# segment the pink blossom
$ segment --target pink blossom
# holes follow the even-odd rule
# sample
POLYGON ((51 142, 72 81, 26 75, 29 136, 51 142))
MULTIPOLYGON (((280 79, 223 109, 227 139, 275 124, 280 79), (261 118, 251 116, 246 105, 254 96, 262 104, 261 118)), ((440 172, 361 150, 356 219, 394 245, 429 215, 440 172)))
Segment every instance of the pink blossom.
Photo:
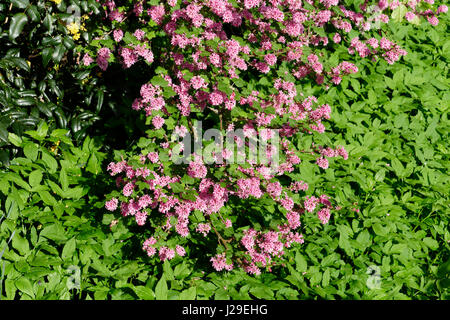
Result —
POLYGON ((108 61, 110 57, 111 51, 107 48, 100 48, 98 52, 97 61, 96 61, 100 68, 101 69, 105 72, 108 66, 108 61))
POLYGON ((407 21, 411 21, 417 16, 412 12, 406 12, 405 17, 407 21))
POLYGON ((217 90, 215 91, 209 95, 209 99, 212 105, 216 106, 222 104, 223 102, 223 98, 222 94, 218 91, 217 90))
POLYGON ((328 160, 326 159, 327 158, 321 157, 317 159, 316 162, 319 167, 323 169, 327 169, 329 165, 328 160))
POLYGON ((205 165, 200 161, 192 161, 190 163, 187 171, 188 175, 194 178, 203 178, 205 177, 207 173, 207 169, 205 165))
POLYGON ((333 37, 333 41, 336 43, 340 43, 341 41, 341 36, 337 33, 335 33, 333 37))
POLYGON ((165 122, 164 118, 163 118, 159 116, 155 116, 152 120, 152 124, 154 125, 155 129, 161 129, 165 122))
POLYGON ((233 263, 227 264, 226 261, 225 253, 221 253, 223 254, 217 254, 214 258, 213 256, 210 260, 212 263, 213 268, 217 271, 221 271, 225 269, 225 270, 229 271, 233 269, 233 263))
POLYGON ((281 195, 282 189, 282 188, 281 184, 277 181, 276 182, 270 183, 267 186, 267 191, 272 198, 277 198, 281 195))
POLYGON ((118 204, 118 200, 116 198, 112 198, 110 201, 106 202, 105 206, 107 210, 111 211, 115 211, 117 208, 118 204))
POLYGON ((251 9, 255 7, 259 6, 259 5, 261 1, 262 0, 244 0, 244 7, 247 9, 251 9))
POLYGON ((427 19, 429 23, 433 26, 437 26, 439 22, 438 18, 435 16, 428 16, 427 19))
POLYGON ((159 257, 161 261, 170 260, 174 258, 175 256, 175 252, 174 250, 169 248, 165 246, 159 248, 159 257))
POLYGON ((123 189, 123 195, 127 197, 131 195, 133 193, 134 187, 133 183, 130 182, 126 184, 123 189))
POLYGON ((199 223, 196 228, 196 231, 203 234, 204 238, 210 232, 211 228, 210 224, 206 223, 199 223))
POLYGON ((119 29, 117 29, 113 31, 113 37, 116 42, 121 42, 123 38, 123 31, 119 29))
POLYGON ((273 54, 267 54, 264 58, 264 59, 267 63, 267 64, 271 66, 275 64, 277 61, 277 57, 273 54))
POLYGON ((448 11, 448 7, 445 5, 440 5, 437 10, 436 13, 438 14, 443 13, 447 13, 448 11))
POLYGON ((316 197, 312 196, 307 196, 305 201, 304 202, 305 209, 309 212, 313 212, 318 202, 318 199, 316 197))
POLYGON ((137 40, 141 41, 144 37, 145 36, 145 32, 143 30, 137 29, 133 34, 137 39, 137 40))
POLYGON ((182 257, 186 254, 186 253, 185 249, 181 246, 180 245, 176 245, 176 249, 175 249, 177 254, 182 257))
POLYGON ((205 84, 205 80, 200 76, 193 76, 190 81, 192 85, 193 88, 197 90, 201 88, 205 88, 208 86, 205 84))
POLYGON ((322 223, 323 224, 327 224, 330 218, 330 209, 326 208, 323 208, 317 212, 317 214, 322 223))

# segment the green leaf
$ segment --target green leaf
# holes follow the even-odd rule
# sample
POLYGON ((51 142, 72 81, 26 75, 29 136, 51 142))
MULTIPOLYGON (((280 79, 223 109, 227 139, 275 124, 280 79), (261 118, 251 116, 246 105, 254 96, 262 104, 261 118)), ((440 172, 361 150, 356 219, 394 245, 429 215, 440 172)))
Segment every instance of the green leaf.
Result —
POLYGON ((156 76, 152 78, 151 82, 154 86, 155 85, 163 87, 167 87, 168 86, 168 82, 160 76, 156 76))
POLYGON ((57 224, 52 224, 47 226, 41 231, 40 236, 40 237, 44 237, 49 239, 52 240, 58 241, 62 241, 67 239, 64 228, 61 225, 57 224))
POLYGON ((20 137, 13 133, 9 133, 8 136, 9 141, 14 145, 18 147, 21 147, 22 143, 22 139, 20 137))
POLYGON ((295 256, 296 266, 296 270, 300 272, 306 272, 307 268, 307 263, 303 255, 298 252, 297 252, 295 256))
POLYGON ((29 245, 28 241, 16 233, 12 239, 12 246, 17 250, 18 250, 21 255, 25 255, 29 253, 29 245))
POLYGON ((380 223, 376 223, 372 225, 372 227, 375 233, 376 234, 380 236, 385 236, 387 233, 386 228, 384 228, 380 223))
POLYGON ((433 250, 437 250, 439 247, 439 246, 438 242, 434 239, 430 237, 427 237, 423 239, 423 241, 429 248, 433 250))
POLYGON ((55 198, 47 191, 43 190, 44 191, 38 191, 39 196, 40 196, 42 201, 46 204, 52 206, 56 206, 57 204, 57 202, 55 198))
POLYGON ((34 170, 34 171, 30 173, 29 178, 29 184, 33 187, 39 186, 42 180, 43 174, 41 170, 34 170))
POLYGON ((171 190, 176 193, 180 193, 184 191, 185 189, 182 184, 175 182, 174 183, 170 183, 171 190))
POLYGON ((33 22, 36 22, 40 21, 41 17, 37 7, 33 5, 28 8, 27 13, 30 18, 33 22))
POLYGON ((91 157, 89 159, 86 169, 89 173, 90 172, 94 174, 98 174, 101 171, 100 164, 97 157, 96 157, 95 153, 92 153, 91 157))
POLYGON ((21 277, 15 281, 15 285, 19 291, 20 291, 28 295, 33 298, 34 298, 34 295, 32 286, 31 282, 27 278, 22 276, 23 277, 21 277))
POLYGON ((166 279, 170 281, 175 279, 174 277, 174 273, 172 269, 169 261, 167 260, 165 260, 163 266, 164 276, 165 274, 166 279))
POLYGON ((165 275, 163 275, 158 282, 155 288, 155 296, 157 300, 167 300, 168 290, 167 281, 166 283, 165 275))
POLYGON ((322 279, 322 285, 324 288, 328 287, 330 279, 330 270, 328 267, 323 274, 322 279))
POLYGON ((179 299, 182 300, 195 300, 196 298, 196 287, 191 287, 187 289, 182 291, 180 294, 179 299))
POLYGON ((65 169, 63 167, 60 172, 59 180, 61 184, 62 188, 63 191, 67 191, 69 185, 68 180, 67 174, 65 169))
POLYGON ((47 14, 44 19, 43 21, 43 25, 48 29, 48 31, 52 32, 53 28, 53 19, 50 13, 47 13, 47 14))
POLYGON ((30 3, 29 4, 29 0, 11 0, 11 3, 18 8, 23 9, 27 7, 30 3))
MULTIPOLYGON (((23 70, 28 72, 30 71, 30 67, 28 64, 27 60, 26 60, 22 58, 16 57, 9 58, 9 60, 14 63, 15 66, 23 70)), ((17 103, 20 105, 22 104, 17 103)), ((34 104, 33 102, 31 105, 34 104)), ((32 91, 33 93, 35 92, 33 91, 32 91)))
POLYGON ((273 299, 273 291, 267 287, 263 286, 255 286, 257 287, 253 287, 250 289, 250 293, 252 293, 256 298, 261 299, 273 299))
POLYGON ((57 161, 55 160, 53 156, 46 152, 42 152, 42 159, 45 164, 49 169, 50 173, 55 173, 58 167, 57 161))
POLYGON ((407 9, 405 5, 401 4, 397 7, 397 8, 392 11, 392 19, 397 22, 401 22, 405 16, 407 9))
POLYGON ((23 13, 17 13, 12 17, 10 26, 9 31, 9 38, 12 40, 16 39, 19 36, 28 20, 27 16, 23 13))
POLYGON ((31 106, 35 105, 36 101, 35 98, 31 97, 23 97, 25 98, 20 98, 15 100, 16 104, 19 106, 31 106))
POLYGON ((62 259, 66 260, 71 258, 75 252, 76 246, 76 240, 77 239, 73 238, 66 242, 62 251, 62 259))
POLYGON ((396 158, 394 158, 391 162, 392 167, 397 175, 397 176, 401 177, 404 170, 404 168, 401 162, 396 158))
POLYGON ((24 148, 23 150, 26 157, 32 161, 36 161, 38 154, 38 146, 34 143, 30 142, 26 142, 28 143, 25 143, 24 148))
POLYGON ((155 293, 150 288, 143 286, 134 286, 133 289, 139 298, 143 300, 154 300, 155 298, 155 293))
POLYGON ((52 58, 53 48, 49 47, 45 48, 44 48, 41 53, 43 65, 45 67, 47 67, 48 64, 51 58, 52 58))
POLYGON ((176 95, 176 92, 170 87, 168 86, 164 88, 163 95, 166 98, 170 98, 176 95))
POLYGON ((55 47, 52 54, 52 58, 54 62, 59 63, 61 60, 66 50, 64 44, 60 44, 56 46, 55 47))
POLYGON ((38 140, 40 140, 44 139, 46 137, 48 130, 48 126, 46 122, 42 121, 41 121, 38 126, 37 130, 36 131, 38 135, 41 139, 38 140))
POLYGON ((174 271, 174 275, 176 278, 177 279, 183 279, 188 276, 191 272, 186 262, 181 263, 183 264, 179 264, 175 267, 174 271))

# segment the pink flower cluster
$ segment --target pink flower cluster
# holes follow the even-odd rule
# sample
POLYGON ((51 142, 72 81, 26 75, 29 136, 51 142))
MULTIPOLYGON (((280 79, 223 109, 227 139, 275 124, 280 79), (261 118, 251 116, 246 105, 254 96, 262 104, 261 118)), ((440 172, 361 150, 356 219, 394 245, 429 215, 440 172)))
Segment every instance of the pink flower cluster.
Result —
MULTIPOLYGON (((199 233, 205 237, 216 237, 222 247, 242 248, 232 254, 233 263, 227 263, 228 252, 214 255, 210 260, 215 270, 231 270, 237 266, 252 274, 258 274, 282 262, 288 248, 304 241, 298 230, 301 225, 301 215, 316 212, 321 224, 329 223, 333 207, 327 195, 304 195, 310 185, 296 178, 301 163, 311 161, 324 170, 330 166, 329 158, 348 158, 348 153, 342 145, 336 148, 312 145, 304 151, 296 141, 325 132, 325 122, 332 116, 329 104, 320 104, 317 97, 303 95, 302 84, 311 80, 320 85, 339 85, 345 76, 358 72, 357 59, 384 59, 391 65, 407 53, 387 37, 370 31, 373 17, 367 10, 373 2, 381 12, 376 19, 387 23, 389 11, 401 5, 399 1, 366 1, 358 11, 351 10, 337 0, 298 1, 292 0, 252 0, 230 1, 226 0, 188 1, 171 0, 154 5, 141 0, 129 5, 128 12, 118 8, 114 0, 100 1, 113 27, 112 32, 100 35, 105 40, 112 39, 115 46, 101 47, 96 53, 96 64, 105 72, 113 54, 126 70, 133 66, 151 64, 149 79, 140 88, 140 94, 131 105, 134 110, 144 110, 152 126, 162 137, 152 137, 149 149, 139 156, 140 166, 123 160, 106 167, 122 193, 104 203, 108 211, 120 210, 122 216, 133 218, 139 226, 147 226, 155 233, 143 243, 143 250, 150 256, 156 256, 163 261, 185 256, 186 250, 181 245, 169 246, 165 238, 176 239, 180 244, 188 242, 190 233, 199 233), (160 151, 171 153, 180 144, 171 140, 171 132, 182 138, 193 133, 192 119, 214 121, 221 131, 228 132, 242 126, 246 139, 256 131, 263 142, 273 138, 273 128, 280 131, 280 151, 270 145, 262 151, 268 161, 263 164, 249 158, 239 165, 211 164, 196 154, 190 164, 176 166, 160 160, 164 156, 160 151), (275 227, 257 231, 251 226, 243 233, 227 239, 219 233, 226 232, 256 215, 247 204, 254 201, 266 201, 274 205, 275 214, 284 221, 275 227), (330 63, 330 56, 343 48, 353 55, 353 62, 338 60, 330 63), (277 150, 284 155, 277 167, 272 167, 277 150), (128 17, 134 17, 136 23, 127 24, 128 17), (242 36, 236 36, 237 30, 245 30, 242 36), (359 36, 350 36, 353 29, 359 36), (157 48, 156 43, 166 43, 157 48)), ((440 6, 435 10, 418 11, 418 0, 408 3, 407 21, 423 16, 433 25, 438 24, 437 15, 447 12, 447 6, 440 6)), ((246 140, 236 136, 236 144, 246 150, 250 147, 246 140)), ((90 54, 84 54, 82 61, 86 67, 94 62, 90 54)), ((229 160, 235 152, 223 149, 220 155, 229 160)))

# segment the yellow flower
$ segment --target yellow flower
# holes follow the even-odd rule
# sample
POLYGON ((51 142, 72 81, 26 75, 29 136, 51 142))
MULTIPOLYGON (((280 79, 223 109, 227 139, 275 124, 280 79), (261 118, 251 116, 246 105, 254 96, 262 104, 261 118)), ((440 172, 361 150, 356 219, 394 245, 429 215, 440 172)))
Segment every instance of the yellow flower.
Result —
POLYGON ((50 0, 53 2, 57 5, 58 5, 63 1, 61 0, 50 0))
POLYGON ((73 22, 68 25, 67 24, 67 28, 72 35, 74 35, 78 33, 79 33, 80 27, 76 22, 73 22))

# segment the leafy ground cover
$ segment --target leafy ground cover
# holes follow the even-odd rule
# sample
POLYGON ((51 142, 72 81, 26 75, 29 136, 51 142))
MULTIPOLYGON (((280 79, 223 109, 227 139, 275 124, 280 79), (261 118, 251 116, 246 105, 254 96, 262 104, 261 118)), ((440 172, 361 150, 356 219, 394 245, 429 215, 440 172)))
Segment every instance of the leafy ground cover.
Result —
MULTIPOLYGON (((36 112, 36 127, 26 127, 6 134, 8 147, 12 150, 3 160, 0 178, 1 205, 0 210, 0 298, 5 299, 312 299, 448 299, 450 264, 449 253, 448 120, 448 65, 450 46, 447 37, 447 21, 444 17, 436 28, 424 23, 419 26, 388 23, 397 41, 409 53, 392 67, 384 61, 359 61, 359 73, 343 79, 340 86, 328 89, 304 86, 305 94, 315 94, 320 102, 333 105, 329 128, 317 143, 333 141, 346 147, 349 152, 349 160, 332 163, 324 175, 305 174, 302 170, 302 179, 315 189, 325 192, 342 204, 342 209, 332 215, 329 223, 323 226, 316 216, 305 214, 302 218, 302 231, 306 242, 290 253, 285 268, 274 268, 273 272, 252 277, 240 269, 218 274, 200 250, 209 240, 198 237, 198 248, 190 247, 185 258, 177 257, 162 264, 151 264, 141 250, 144 235, 138 236, 136 224, 104 210, 104 196, 115 187, 106 171, 106 165, 112 160, 110 138, 93 130, 91 137, 79 134, 74 141, 66 135, 70 129, 75 135, 79 128, 56 129, 56 120, 40 121, 36 112)), ((264 200, 255 200, 250 205, 250 210, 261 211, 267 209, 264 200)), ((91 95, 98 106, 103 99, 96 92, 91 95)), ((85 110, 80 107, 70 117, 77 118, 85 110)), ((116 155, 126 154, 126 150, 115 150, 116 155)), ((306 172, 320 169, 315 167, 305 167, 306 172)), ((105 125, 115 126, 113 120, 105 125)))

